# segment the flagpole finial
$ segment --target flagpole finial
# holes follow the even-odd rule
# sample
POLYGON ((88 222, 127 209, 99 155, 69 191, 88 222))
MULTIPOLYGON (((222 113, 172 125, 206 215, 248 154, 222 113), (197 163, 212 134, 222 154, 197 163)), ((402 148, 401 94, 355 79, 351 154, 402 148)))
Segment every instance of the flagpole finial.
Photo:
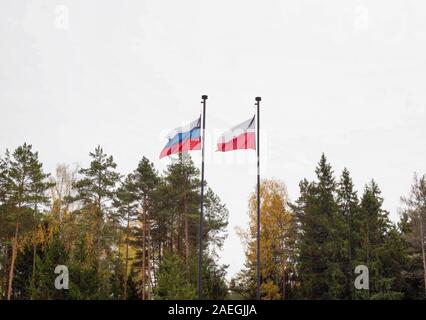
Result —
POLYGON ((261 101, 261 97, 257 97, 256 96, 255 101, 260 102, 261 101))
POLYGON ((208 98, 208 96, 206 95, 202 95, 202 99, 205 100, 209 99, 208 98))

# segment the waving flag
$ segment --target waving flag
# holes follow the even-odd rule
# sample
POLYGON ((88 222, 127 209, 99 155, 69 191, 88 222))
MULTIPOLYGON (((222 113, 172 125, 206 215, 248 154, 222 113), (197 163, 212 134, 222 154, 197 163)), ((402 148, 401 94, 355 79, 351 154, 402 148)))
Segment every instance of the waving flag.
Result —
POLYGON ((255 116, 242 123, 235 126, 228 131, 221 135, 218 141, 217 146, 217 151, 223 152, 236 150, 241 149, 252 149, 256 150, 256 140, 255 116))
POLYGON ((192 150, 201 150, 201 116, 189 124, 185 126, 176 128, 170 132, 166 137, 170 140, 168 142, 160 154, 160 159, 166 156, 173 154, 181 153, 186 152, 192 150))

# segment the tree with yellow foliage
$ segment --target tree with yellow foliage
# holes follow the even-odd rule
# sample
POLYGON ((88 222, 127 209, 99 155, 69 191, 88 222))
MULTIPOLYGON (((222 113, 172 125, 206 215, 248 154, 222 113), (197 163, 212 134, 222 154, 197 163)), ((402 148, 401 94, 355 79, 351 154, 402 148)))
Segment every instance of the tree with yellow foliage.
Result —
MULTIPOLYGON (((295 237, 296 230, 294 216, 288 205, 288 196, 285 184, 277 180, 263 180, 261 183, 260 193, 261 201, 261 234, 260 238, 261 278, 261 299, 270 300, 284 299, 289 297, 288 289, 292 287, 294 275, 295 237)), ((256 289, 256 262, 257 256, 256 247, 257 201, 256 194, 254 191, 249 198, 249 212, 250 220, 248 232, 239 232, 246 247, 246 268, 237 277, 236 282, 239 293, 248 298, 254 298, 256 289)))

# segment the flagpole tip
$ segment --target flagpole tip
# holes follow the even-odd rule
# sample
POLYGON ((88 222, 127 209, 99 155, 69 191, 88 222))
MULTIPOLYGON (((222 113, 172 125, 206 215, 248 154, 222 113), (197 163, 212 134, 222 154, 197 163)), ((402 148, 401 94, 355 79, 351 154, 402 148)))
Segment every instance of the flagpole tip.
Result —
POLYGON ((261 101, 261 97, 256 97, 255 100, 256 101, 258 102, 261 101))
POLYGON ((208 96, 206 95, 202 95, 202 99, 205 100, 209 99, 208 98, 208 96))

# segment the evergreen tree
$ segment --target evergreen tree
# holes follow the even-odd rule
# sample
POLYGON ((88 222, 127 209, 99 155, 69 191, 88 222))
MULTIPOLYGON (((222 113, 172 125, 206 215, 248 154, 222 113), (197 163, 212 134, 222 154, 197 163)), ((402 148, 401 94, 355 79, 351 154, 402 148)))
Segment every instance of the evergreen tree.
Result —
MULTIPOLYGON (((152 163, 144 157, 135 171, 128 175, 117 189, 116 185, 120 178, 112 157, 105 154, 99 146, 91 155, 92 159, 89 167, 78 171, 79 179, 64 165, 59 166, 55 178, 47 182, 48 175, 43 174, 40 163, 36 161, 38 153, 32 153, 31 146, 25 145, 11 155, 7 152, 0 162, 0 272, 2 277, 0 295, 6 295, 10 278, 15 282, 13 297, 21 299, 120 299, 151 298, 152 286, 161 288, 162 271, 170 262, 164 257, 174 255, 172 263, 185 268, 182 277, 188 288, 179 296, 190 298, 195 297, 200 188, 197 170, 188 155, 183 155, 169 166, 163 176, 159 176, 152 163), (63 264, 65 260, 70 268, 69 291, 52 291, 55 264, 63 264), (50 200, 52 204, 49 211, 43 211, 50 200), (18 185, 21 177, 26 185, 18 185), (47 197, 46 189, 50 189, 51 197, 47 197), (15 271, 11 278, 10 269, 15 271)), ((215 263, 224 241, 228 222, 228 211, 217 195, 206 185, 203 271, 204 287, 203 296, 212 300, 227 297, 227 288, 225 278, 226 266, 215 263)))
POLYGON ((33 248, 30 242, 27 241, 25 244, 21 244, 22 246, 16 259, 16 265, 15 269, 13 283, 14 281, 14 299, 25 300, 31 299, 32 295, 32 269, 28 266, 32 266, 33 254, 33 248))
POLYGON ((8 169, 10 165, 10 157, 7 152, 5 158, 0 157, 0 207, 3 207, 8 201, 9 192, 8 188, 9 182, 8 173, 8 169))
POLYGON ((68 266, 68 253, 65 248, 56 231, 55 233, 49 235, 47 243, 41 247, 36 257, 36 261, 35 280, 31 286, 32 292, 32 297, 35 299, 40 299, 44 300, 51 299, 68 299, 68 289, 57 290, 54 285, 55 279, 58 275, 54 273, 56 266, 61 265, 68 266))
POLYGON ((104 153, 102 148, 98 146, 93 153, 89 154, 92 159, 89 167, 80 169, 79 174, 83 177, 74 184, 76 195, 72 197, 68 197, 68 202, 78 202, 82 204, 80 213, 88 216, 89 224, 93 226, 93 240, 97 256, 96 269, 101 279, 101 292, 107 295, 110 286, 108 273, 112 270, 113 252, 113 244, 116 237, 117 225, 112 212, 112 202, 114 198, 117 184, 120 178, 119 173, 115 171, 117 166, 112 157, 104 153))
POLYGON ((361 238, 361 245, 357 251, 357 265, 365 264, 369 269, 370 289, 366 297, 366 293, 357 291, 357 298, 384 299, 397 299, 402 297, 402 293, 396 290, 398 281, 400 276, 400 271, 399 266, 395 268, 395 264, 399 265, 403 263, 402 243, 397 230, 391 223, 388 216, 388 212, 382 209, 383 200, 378 185, 372 180, 370 184, 366 186, 361 200, 360 207, 361 228, 360 232, 361 238))
POLYGON ((178 299, 185 300, 194 299, 196 294, 195 288, 188 279, 187 269, 180 256, 174 253, 169 253, 164 256, 158 272, 157 286, 155 290, 155 298, 159 300, 169 300, 178 299))
MULTIPOLYGON (((44 192, 51 186, 47 181, 49 175, 43 172, 43 165, 38 159, 38 153, 32 151, 32 146, 25 143, 18 147, 11 156, 7 150, 3 161, 3 181, 7 181, 4 187, 6 191, 7 203, 5 204, 10 215, 10 221, 13 225, 14 231, 12 242, 8 282, 7 298, 11 300, 13 292, 13 282, 16 258, 18 254, 18 243, 20 233, 28 231, 35 228, 36 214, 38 209, 38 205, 48 203, 49 199, 44 192), (4 175, 7 175, 5 180, 4 175)), ((34 272, 35 245, 33 248, 33 274, 34 272)))
POLYGON ((154 167, 153 163, 149 161, 145 156, 139 163, 137 168, 133 173, 132 177, 134 186, 133 192, 138 200, 142 215, 139 218, 139 224, 140 228, 136 229, 137 249, 136 261, 137 265, 141 266, 141 284, 140 289, 141 297, 143 300, 151 298, 151 275, 152 269, 151 260, 152 252, 151 231, 154 212, 153 211, 154 205, 153 203, 154 193, 159 183, 159 179, 158 174, 154 167))
POLYGON ((116 185, 119 180, 120 176, 115 170, 117 166, 112 157, 104 153, 102 148, 99 145, 94 152, 88 153, 92 159, 89 167, 80 169, 79 174, 83 177, 75 183, 74 187, 77 191, 77 195, 69 200, 76 201, 80 201, 85 205, 91 205, 95 204, 98 211, 99 217, 104 218, 108 211, 104 206, 113 199, 116 185))
MULTIPOLYGON (((225 231, 228 225, 229 212, 225 204, 222 203, 220 199, 213 191, 210 187, 208 187, 205 195, 204 226, 203 230, 204 232, 204 240, 203 242, 213 256, 218 257, 219 252, 223 247, 224 241, 227 235, 225 231)), ((197 242, 196 239, 191 239, 194 244, 197 242)), ((194 217, 192 220, 195 221, 199 220, 194 217)), ((194 232, 193 235, 194 235, 198 232, 194 232)))
MULTIPOLYGON (((151 223, 152 227, 151 248, 155 248, 153 258, 153 273, 157 280, 159 269, 154 266, 160 266, 163 262, 165 252, 177 254, 184 263, 186 270, 187 279, 195 289, 197 282, 197 261, 199 213, 200 186, 198 176, 198 171, 189 157, 184 154, 176 161, 171 163, 168 167, 163 178, 157 186, 153 195, 154 208, 151 223)), ((225 235, 225 230, 228 223, 228 212, 225 206, 211 189, 207 187, 205 197, 204 245, 203 272, 204 285, 203 290, 203 297, 217 297, 225 294, 226 288, 224 277, 224 271, 226 267, 211 263, 213 258, 217 258, 218 251, 222 248, 225 235), (210 272, 214 275, 206 274, 210 272)))
MULTIPOLYGON (((133 180, 133 175, 128 175, 124 181, 121 185, 117 190, 116 194, 116 198, 114 200, 114 205, 117 209, 117 217, 120 225, 124 225, 125 248, 124 259, 124 270, 121 271, 124 273, 123 282, 123 298, 127 299, 128 272, 129 270, 129 248, 131 240, 131 224, 136 220, 138 215, 137 200, 138 199, 135 190, 135 184, 133 180)), ((120 267, 117 265, 118 261, 116 262, 116 268, 120 267)), ((120 260, 120 257, 117 258, 120 260)))
MULTIPOLYGON (((228 293, 228 288, 225 279, 227 266, 223 265, 218 265, 210 255, 204 255, 203 260, 202 276, 203 286, 203 298, 209 300, 223 300, 227 297, 228 293)), ((197 282, 197 272, 196 268, 198 265, 193 259, 192 276, 192 284, 195 289, 197 282)))
POLYGON ((7 288, 7 279, 8 275, 7 271, 7 267, 9 260, 9 256, 10 240, 12 236, 10 225, 10 217, 9 210, 7 210, 8 198, 8 183, 9 185, 8 176, 8 169, 9 167, 8 158, 3 159, 0 155, 0 267, 0 299, 6 296, 7 288))
POLYGON ((324 154, 323 154, 316 170, 318 182, 310 182, 303 180, 300 184, 300 196, 294 207, 298 221, 299 233, 298 249, 299 255, 298 272, 300 284, 300 294, 302 298, 319 299, 334 299, 342 297, 345 289, 345 272, 342 268, 341 261, 345 258, 344 253, 345 244, 344 237, 344 220, 338 209, 336 198, 336 183, 333 176, 333 171, 324 154))
POLYGON ((168 190, 167 194, 173 199, 173 203, 169 203, 172 214, 170 217, 170 223, 172 227, 172 247, 184 260, 188 268, 191 250, 191 248, 196 248, 199 217, 200 182, 198 178, 199 170, 195 167, 193 162, 188 155, 184 154, 180 156, 179 160, 169 165, 165 174, 165 181, 168 190))
POLYGON ((420 176, 415 175, 414 180, 409 195, 401 199, 405 206, 402 212, 400 227, 402 231, 402 236, 406 244, 407 260, 407 264, 405 272, 405 280, 406 284, 405 293, 406 298, 417 299, 422 298, 426 298, 426 213, 426 175, 420 176))
POLYGON ((119 299, 127 299, 127 275, 125 269, 126 264, 124 263, 119 255, 115 255, 112 259, 112 264, 111 271, 109 275, 111 288, 110 298, 118 300, 119 299))
POLYGON ((70 261, 69 273, 70 275, 70 284, 69 295, 71 300, 92 300, 109 298, 109 295, 100 290, 102 280, 97 267, 97 257, 94 257, 89 253, 87 239, 87 235, 79 238, 75 244, 70 261))
POLYGON ((140 295, 138 292, 138 287, 139 287, 137 279, 138 270, 133 266, 132 266, 128 275, 127 282, 127 294, 126 299, 129 300, 136 300, 140 299, 140 295))
POLYGON ((337 201, 339 212, 345 221, 344 228, 342 228, 343 234, 341 234, 342 238, 345 239, 346 244, 345 249, 345 256, 342 260, 342 270, 344 270, 346 279, 344 298, 352 299, 354 296, 354 277, 353 277, 355 266, 353 262, 355 255, 355 249, 360 247, 360 237, 359 232, 360 224, 358 203, 359 204, 357 193, 354 189, 354 185, 350 176, 349 171, 345 168, 342 173, 341 178, 338 184, 337 193, 337 201))

